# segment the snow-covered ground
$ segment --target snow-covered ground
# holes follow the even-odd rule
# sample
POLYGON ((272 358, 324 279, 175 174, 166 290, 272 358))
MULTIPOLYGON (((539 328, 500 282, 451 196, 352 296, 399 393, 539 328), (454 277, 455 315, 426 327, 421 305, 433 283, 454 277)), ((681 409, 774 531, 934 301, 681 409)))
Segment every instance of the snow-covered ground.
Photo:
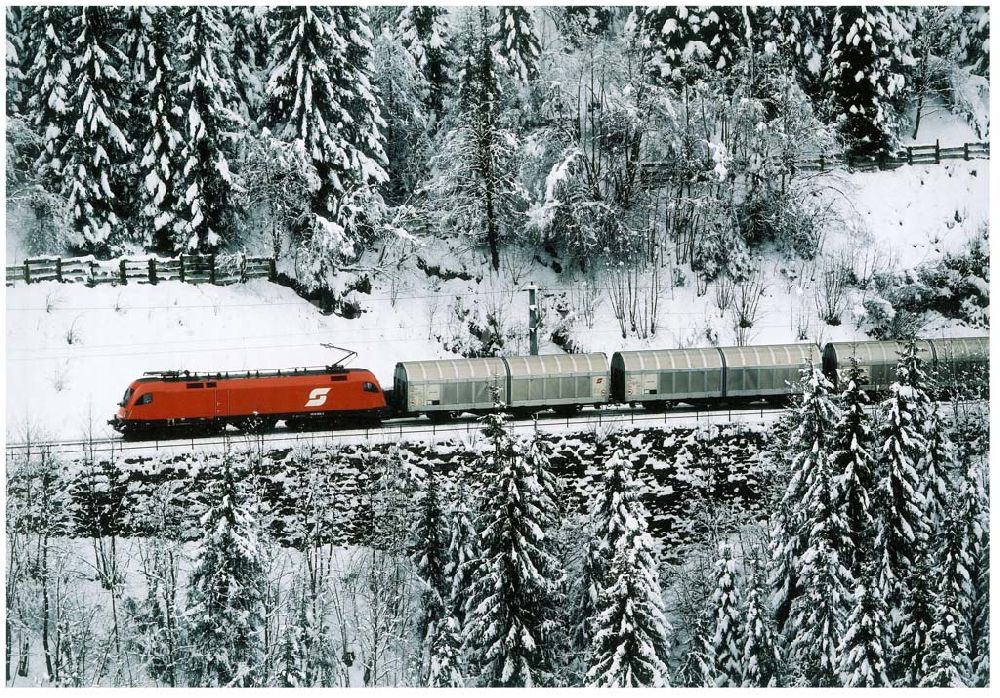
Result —
MULTIPOLYGON (((711 334, 722 344, 736 344, 731 316, 717 309, 713 287, 699 297, 690 269, 684 286, 662 285, 657 335, 648 339, 622 338, 606 290, 596 291, 590 319, 579 313, 584 294, 580 281, 533 263, 526 255, 523 275, 483 281, 444 280, 417 270, 392 282, 376 283, 370 295, 359 295, 365 312, 354 321, 322 314, 290 289, 262 281, 227 287, 197 286, 175 282, 95 288, 50 282, 6 288, 7 342, 7 441, 18 441, 28 427, 49 438, 101 437, 113 434, 105 423, 128 383, 150 370, 179 369, 202 371, 278 368, 328 364, 340 355, 320 343, 347 347, 359 353, 352 365, 369 367, 388 388, 396 361, 451 358, 455 338, 467 335, 456 312, 463 308, 490 309, 516 336, 506 347, 510 353, 527 353, 527 296, 524 289, 530 280, 539 285, 549 327, 558 317, 552 308, 560 295, 575 306, 577 318, 568 333, 581 350, 611 353, 625 349, 706 345, 711 334)), ((988 160, 901 167, 891 172, 851 173, 835 172, 822 177, 823 190, 843 224, 825 237, 822 256, 815 262, 790 261, 774 253, 761 258, 766 282, 758 316, 748 338, 750 343, 764 344, 796 341, 801 326, 812 341, 867 339, 855 321, 860 312, 861 293, 852 289, 842 323, 832 328, 818 319, 813 281, 824 265, 854 251, 856 265, 872 254, 902 270, 959 250, 988 225, 988 160)), ((427 263, 482 274, 472 259, 442 248, 420 251, 427 263)), ((950 130, 931 117, 927 127, 945 131, 942 143, 962 142, 964 123, 952 118, 950 130)), ((926 330, 933 337, 973 333, 941 318, 926 330)), ((541 354, 562 351, 547 341, 544 331, 541 354)))

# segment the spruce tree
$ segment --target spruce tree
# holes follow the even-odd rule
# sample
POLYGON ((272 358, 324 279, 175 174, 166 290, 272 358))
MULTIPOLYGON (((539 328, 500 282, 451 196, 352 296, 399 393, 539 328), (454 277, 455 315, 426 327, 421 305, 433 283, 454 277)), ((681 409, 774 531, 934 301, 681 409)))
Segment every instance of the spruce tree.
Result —
POLYGON ((23 23, 23 8, 8 5, 5 10, 6 44, 6 82, 7 90, 5 100, 8 117, 20 114, 24 105, 25 90, 24 85, 25 75, 22 69, 26 59, 24 41, 25 33, 23 23))
POLYGON ((934 620, 927 637, 927 652, 923 659, 920 682, 920 687, 963 687, 970 673, 969 652, 968 602, 971 591, 970 569, 972 565, 969 545, 957 501, 948 508, 947 515, 941 526, 939 558, 937 569, 938 578, 933 608, 934 620))
POLYGON ((479 533, 482 552, 466 608, 464 638, 481 686, 542 686, 548 684, 551 662, 545 624, 552 588, 552 580, 556 577, 555 562, 546 549, 546 533, 540 525, 543 520, 541 484, 506 427, 507 416, 498 410, 484 418, 484 432, 491 445, 476 464, 485 481, 479 533))
POLYGON ((694 81, 699 72, 691 69, 693 57, 708 60, 708 50, 700 40, 700 36, 703 8, 688 6, 668 6, 658 7, 640 7, 635 9, 630 23, 647 58, 647 71, 653 79, 661 84, 679 87, 694 81))
POLYGON ((420 515, 414 534, 414 550, 413 557, 417 576, 421 583, 420 608, 416 629, 422 648, 422 665, 421 676, 422 682, 428 677, 431 662, 432 646, 438 634, 437 626, 446 620, 446 606, 450 593, 450 585, 446 574, 449 537, 439 497, 439 483, 436 475, 432 473, 427 476, 424 494, 421 502, 420 515))
POLYGON ((120 30, 118 11, 113 8, 83 7, 77 10, 68 27, 74 38, 72 67, 66 115, 74 125, 62 145, 62 192, 66 197, 73 228, 81 234, 84 250, 103 255, 109 254, 114 246, 124 241, 126 230, 119 215, 127 203, 125 160, 133 150, 123 129, 128 117, 121 71, 126 61, 115 43, 120 30))
POLYGON ((665 660, 668 654, 669 626, 665 619, 653 542, 647 528, 648 513, 639 499, 629 462, 616 450, 605 466, 605 487, 592 506, 598 526, 597 535, 610 553, 610 565, 602 576, 595 615, 592 622, 592 637, 588 658, 587 685, 605 687, 660 687, 668 685, 669 681, 665 660))
POLYGON ((433 6, 407 6, 400 13, 398 30, 403 44, 412 56, 423 75, 429 87, 426 105, 436 116, 439 123, 444 114, 444 100, 451 83, 450 62, 452 58, 450 44, 450 30, 448 25, 446 8, 433 6))
POLYGON ((268 50, 269 46, 265 8, 249 6, 231 6, 225 8, 224 19, 233 36, 232 48, 233 85, 239 98, 239 112, 243 122, 252 127, 259 123, 264 107, 264 90, 267 77, 268 50))
POLYGON ((839 6, 833 18, 830 60, 825 81, 830 92, 830 107, 838 122, 839 128, 854 152, 860 155, 888 155, 896 140, 898 118, 892 105, 893 98, 903 85, 903 77, 893 72, 892 53, 895 41, 887 8, 872 6, 839 6))
POLYGON ((204 534, 194 554, 193 568, 188 581, 187 615, 189 619, 188 636, 191 646, 190 671, 193 684, 200 686, 250 686, 258 683, 262 651, 261 634, 263 626, 262 587, 264 572, 256 515, 238 486, 230 461, 225 458, 222 468, 208 493, 208 508, 200 520, 204 534))
POLYGON ((860 558, 864 551, 870 550, 874 539, 874 519, 872 509, 872 493, 875 486, 875 466, 871 452, 874 445, 869 417, 865 410, 869 400, 863 389, 864 375, 857 358, 852 356, 849 365, 842 378, 844 388, 840 396, 841 415, 835 426, 832 454, 832 466, 836 479, 836 506, 843 514, 848 533, 842 561, 856 575, 860 570, 860 558))
MULTIPOLYGON (((778 623, 783 626, 792 602, 802 591, 801 577, 802 557, 811 545, 814 534, 812 527, 812 498, 817 481, 824 488, 829 488, 831 475, 829 460, 835 434, 833 430, 839 415, 829 396, 831 384, 817 367, 811 366, 803 369, 803 394, 795 409, 797 425, 787 449, 791 459, 791 475, 776 516, 775 530, 771 546, 773 557, 776 562, 772 582, 776 595, 778 623)), ((828 544, 843 546, 844 542, 832 532, 828 544)), ((829 500, 821 503, 825 513, 840 516, 839 512, 831 512, 829 500)))
POLYGON ((456 688, 465 686, 465 677, 462 669, 461 654, 461 629, 455 617, 449 614, 443 617, 434 627, 430 645, 430 659, 426 685, 435 688, 456 688))
POLYGON ((740 686, 742 680, 743 670, 740 640, 742 631, 739 614, 740 604, 737 582, 736 562, 733 556, 731 546, 727 543, 721 543, 719 547, 719 559, 715 562, 716 574, 716 585, 710 603, 713 614, 714 627, 708 642, 709 656, 711 665, 712 685, 722 687, 740 686))
POLYGON ((703 9, 699 38, 708 47, 709 55, 705 57, 709 67, 722 74, 729 74, 741 53, 748 44, 748 18, 745 14, 750 8, 735 6, 720 6, 703 9))
POLYGON ((930 407, 928 417, 923 426, 923 434, 926 440, 926 450, 918 465, 918 475, 922 484, 921 492, 924 502, 924 512, 928 525, 933 529, 941 525, 945 516, 945 511, 951 492, 950 478, 957 468, 957 455, 955 447, 948 435, 949 425, 948 420, 942 415, 939 405, 935 403, 930 407))
POLYGON ((750 577, 740 628, 742 632, 740 663, 743 669, 741 685, 745 687, 773 687, 782 685, 783 675, 783 660, 779 637, 775 631, 766 600, 764 581, 756 570, 750 577))
POLYGON ((803 594, 793 602, 788 631, 790 638, 790 665, 794 667, 804 685, 814 687, 831 687, 840 685, 840 646, 844 635, 845 609, 850 600, 848 585, 850 581, 835 552, 830 549, 826 541, 820 539, 804 555, 802 571, 803 594))
POLYGON ((63 6, 28 7, 24 22, 28 46, 34 46, 26 77, 27 109, 30 120, 42 138, 42 147, 37 164, 40 179, 50 191, 60 191, 62 183, 65 143, 75 130, 75 122, 70 111, 71 81, 75 48, 73 40, 75 36, 70 25, 74 15, 74 8, 63 6))
POLYGON ((854 593, 852 610, 846 621, 844 635, 839 650, 839 672, 843 685, 850 688, 867 687, 883 687, 891 685, 887 672, 888 649, 885 634, 888 612, 871 563, 860 561, 858 580, 854 593))
POLYGON ((244 125, 234 108, 237 102, 230 59, 231 49, 223 22, 223 9, 216 7, 194 6, 181 9, 176 29, 178 57, 176 64, 181 80, 177 88, 177 106, 182 110, 183 164, 179 191, 183 192, 183 219, 173 247, 180 252, 206 252, 215 250, 235 234, 234 212, 232 208, 233 177, 229 167, 232 151, 231 139, 244 125))
POLYGON ((873 501, 877 516, 875 549, 882 557, 880 573, 889 605, 894 607, 901 592, 899 586, 908 578, 915 563, 926 548, 928 527, 917 466, 927 446, 920 429, 922 410, 927 398, 915 384, 919 367, 916 363, 916 350, 912 343, 897 364, 897 380, 890 386, 890 395, 882 404, 880 426, 876 438, 879 445, 876 492, 873 501))
POLYGON ((354 199, 362 191, 369 191, 388 180, 384 167, 386 160, 381 129, 384 125, 370 74, 371 35, 366 14, 357 7, 296 6, 275 8, 271 12, 272 38, 276 59, 268 80, 269 99, 267 121, 282 139, 301 142, 320 179, 313 192, 311 206, 312 218, 296 232, 303 244, 314 283, 325 284, 328 276, 342 261, 354 258, 360 252, 363 235, 354 199))
POLYGON ((140 188, 141 216, 146 223, 154 250, 168 254, 174 251, 175 242, 182 237, 184 207, 182 179, 184 141, 180 129, 181 118, 177 114, 177 86, 179 78, 169 57, 175 25, 174 13, 161 7, 149 11, 148 27, 139 62, 141 67, 142 91, 147 105, 141 110, 146 122, 142 131, 142 153, 138 165, 137 177, 142 184, 140 188))
POLYGON ((989 537, 987 532, 984 536, 983 546, 976 561, 976 573, 974 583, 974 600, 972 630, 970 647, 973 653, 972 685, 979 687, 989 686, 990 670, 990 645, 989 628, 990 624, 989 607, 990 584, 989 559, 989 537))
POLYGON ((535 32, 530 8, 519 6, 499 6, 497 21, 493 28, 494 40, 494 49, 500 65, 513 77, 525 84, 538 76, 538 63, 540 55, 540 44, 535 32))
POLYGON ((889 675, 895 686, 905 687, 918 687, 924 677, 924 665, 928 657, 929 650, 929 635, 934 623, 934 598, 931 565, 926 552, 922 552, 913 565, 905 582, 905 593, 899 605, 900 615, 898 623, 893 628, 893 649, 889 667, 889 675))

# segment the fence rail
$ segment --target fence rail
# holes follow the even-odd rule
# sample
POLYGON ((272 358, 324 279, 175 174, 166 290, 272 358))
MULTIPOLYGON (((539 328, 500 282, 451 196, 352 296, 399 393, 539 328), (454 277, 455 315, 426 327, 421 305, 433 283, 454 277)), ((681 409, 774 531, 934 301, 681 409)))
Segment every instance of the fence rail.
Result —
MULTIPOLYGON (((956 160, 988 159, 990 155, 990 146, 988 142, 965 143, 959 146, 942 148, 938 140, 933 144, 908 146, 890 155, 879 156, 823 155, 796 159, 789 168, 801 171, 821 172, 841 166, 859 170, 894 169, 903 165, 926 164, 939 164, 945 160, 956 160)), ((669 181, 672 165, 666 162, 646 162, 641 165, 641 175, 644 182, 651 184, 664 184, 669 181)))
POLYGON ((238 255, 182 255, 176 258, 141 257, 102 261, 89 257, 76 258, 38 257, 25 259, 21 264, 6 266, 6 285, 11 286, 18 282, 31 283, 43 281, 56 281, 62 283, 84 283, 90 286, 104 284, 125 285, 130 284, 156 284, 162 281, 179 281, 196 284, 205 283, 219 285, 242 283, 255 278, 266 278, 274 282, 276 275, 275 258, 238 255))

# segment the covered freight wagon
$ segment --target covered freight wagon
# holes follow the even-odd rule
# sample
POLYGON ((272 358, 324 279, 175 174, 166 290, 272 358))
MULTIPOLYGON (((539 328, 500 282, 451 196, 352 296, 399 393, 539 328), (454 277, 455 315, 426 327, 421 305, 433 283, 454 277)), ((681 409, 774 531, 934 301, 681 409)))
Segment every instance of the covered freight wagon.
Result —
POLYGON ((459 359, 433 361, 400 362, 395 366, 393 399, 398 415, 427 414, 433 417, 445 418, 452 412, 472 411, 487 411, 493 407, 491 387, 495 385, 500 390, 499 397, 504 403, 508 402, 507 370, 502 358, 485 358, 459 359))
MULTIPOLYGON (((855 356, 867 378, 862 387, 866 390, 876 392, 885 392, 896 379, 896 368, 899 357, 905 346, 904 341, 887 341, 829 342, 824 349, 823 360, 824 371, 835 383, 839 382, 845 370, 850 364, 850 357, 855 356)), ((989 337, 965 337, 927 340, 918 340, 916 344, 920 357, 925 361, 929 371, 937 374, 938 380, 944 384, 961 380, 975 370, 987 370, 989 358, 989 337)))

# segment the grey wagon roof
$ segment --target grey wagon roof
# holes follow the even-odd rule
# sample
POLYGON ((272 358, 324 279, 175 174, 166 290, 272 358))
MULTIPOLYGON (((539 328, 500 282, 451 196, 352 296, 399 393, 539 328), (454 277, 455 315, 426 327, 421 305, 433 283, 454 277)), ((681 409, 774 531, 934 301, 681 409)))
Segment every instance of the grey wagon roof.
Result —
POLYGON ((408 382, 445 381, 479 379, 486 380, 496 377, 506 378, 507 372, 502 359, 491 357, 487 358, 459 359, 432 361, 402 362, 397 365, 403 368, 408 382))
POLYGON ((591 353, 589 354, 572 354, 506 357, 506 362, 510 369, 511 378, 519 378, 533 376, 541 376, 606 374, 608 370, 607 357, 602 353, 591 353))
POLYGON ((617 352, 621 358, 623 369, 628 372, 718 368, 722 368, 722 360, 717 349, 713 347, 663 350, 646 350, 617 352))

